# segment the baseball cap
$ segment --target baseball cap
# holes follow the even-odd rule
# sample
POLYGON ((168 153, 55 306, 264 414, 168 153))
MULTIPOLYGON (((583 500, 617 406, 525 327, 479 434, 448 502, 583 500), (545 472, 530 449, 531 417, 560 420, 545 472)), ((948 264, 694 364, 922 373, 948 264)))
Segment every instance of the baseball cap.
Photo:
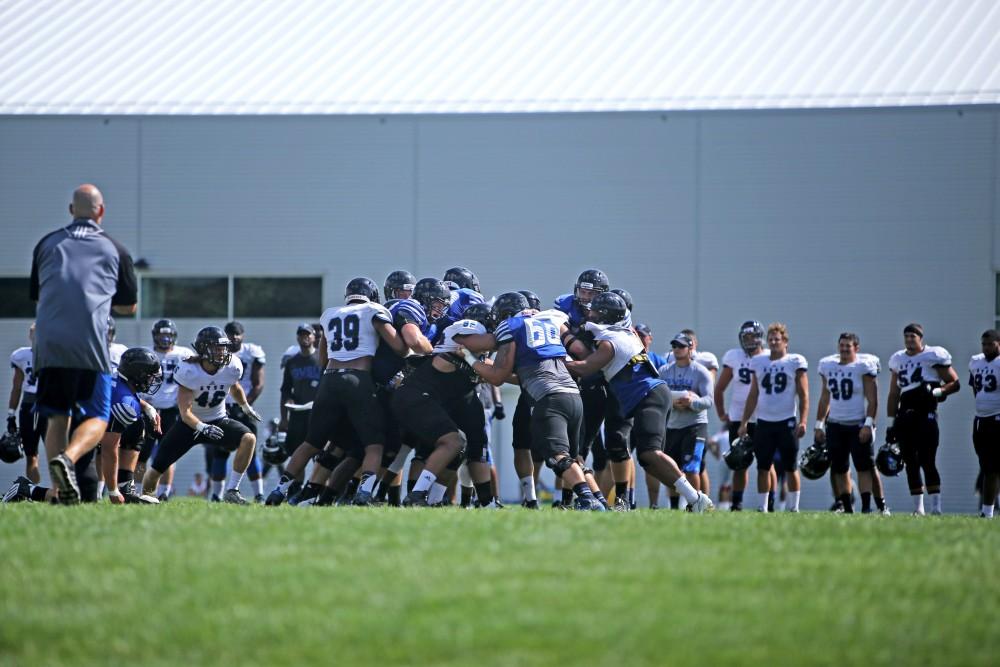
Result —
POLYGON ((314 330, 313 326, 309 323, 300 323, 297 327, 296 334, 306 332, 304 333, 314 334, 314 330))
POLYGON ((640 333, 647 336, 652 336, 652 330, 648 325, 643 323, 635 324, 635 330, 640 333))
POLYGON ((678 333, 671 341, 671 346, 690 347, 692 346, 692 342, 691 338, 686 335, 682 333, 678 333))

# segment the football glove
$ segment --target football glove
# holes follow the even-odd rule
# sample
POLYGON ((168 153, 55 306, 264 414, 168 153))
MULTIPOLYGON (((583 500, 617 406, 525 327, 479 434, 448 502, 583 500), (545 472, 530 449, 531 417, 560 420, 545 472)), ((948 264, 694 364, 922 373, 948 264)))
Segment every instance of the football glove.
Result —
POLYGON ((201 422, 195 430, 196 434, 212 441, 220 441, 224 436, 224 431, 218 426, 201 422))
POLYGON ((17 421, 15 415, 9 415, 7 419, 7 432, 12 433, 17 432, 17 421))
POLYGON ((241 408, 246 415, 248 417, 252 420, 258 422, 262 421, 261 415, 248 403, 241 405, 241 408))
POLYGON ((493 417, 494 419, 501 420, 505 419, 505 409, 503 403, 496 403, 494 406, 493 417))

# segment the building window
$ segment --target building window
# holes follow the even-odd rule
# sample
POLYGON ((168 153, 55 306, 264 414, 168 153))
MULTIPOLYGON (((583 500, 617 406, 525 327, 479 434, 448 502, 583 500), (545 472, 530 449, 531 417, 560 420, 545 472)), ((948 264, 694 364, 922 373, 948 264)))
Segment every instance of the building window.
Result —
POLYGON ((228 318, 228 285, 229 281, 227 277, 143 277, 141 285, 141 304, 142 316, 148 318, 228 318))
POLYGON ((36 311, 35 304, 29 297, 29 278, 17 277, 5 277, 0 279, 0 318, 19 318, 34 319, 36 311))
POLYGON ((235 318, 282 318, 286 317, 315 318, 322 312, 322 278, 318 277, 237 277, 233 279, 234 296, 233 301, 235 318))

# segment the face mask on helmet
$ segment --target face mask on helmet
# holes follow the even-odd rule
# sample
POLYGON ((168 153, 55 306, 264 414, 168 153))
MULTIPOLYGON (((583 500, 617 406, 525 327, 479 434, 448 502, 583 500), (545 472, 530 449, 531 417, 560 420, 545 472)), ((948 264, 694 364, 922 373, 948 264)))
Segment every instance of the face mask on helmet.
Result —
POLYGON ((432 278, 424 278, 417 282, 411 297, 421 304, 429 321, 433 322, 444 315, 451 303, 451 293, 442 281, 432 278))
POLYGON ((397 299, 403 299, 410 298, 415 287, 416 279, 413 275, 407 271, 400 270, 390 273, 385 282, 383 287, 384 295, 387 301, 397 299))
POLYGON ((589 306, 599 293, 607 292, 610 288, 610 284, 607 277, 602 271, 595 269, 588 269, 580 274, 574 287, 574 300, 580 305, 584 307, 589 306))
POLYGON ((763 347, 764 336, 765 334, 762 325, 755 321, 749 321, 742 324, 739 334, 739 341, 741 347, 748 355, 763 347))
POLYGON ((162 320, 153 325, 152 332, 152 337, 155 346, 160 349, 168 349, 175 344, 178 334, 175 326, 168 320, 162 320))
POLYGON ((493 320, 498 324, 518 314, 522 311, 529 308, 529 304, 527 299, 521 292, 507 292, 498 296, 495 300, 491 310, 493 320))

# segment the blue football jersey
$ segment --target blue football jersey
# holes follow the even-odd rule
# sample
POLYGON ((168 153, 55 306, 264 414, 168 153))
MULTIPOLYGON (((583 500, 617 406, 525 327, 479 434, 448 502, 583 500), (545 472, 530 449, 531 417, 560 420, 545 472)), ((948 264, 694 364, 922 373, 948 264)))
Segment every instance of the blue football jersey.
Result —
POLYGON ((567 352, 561 341, 559 324, 543 316, 531 316, 517 315, 509 318, 497 326, 494 334, 499 345, 514 341, 516 346, 515 368, 538 363, 541 359, 566 358, 567 352))
POLYGON ((569 320, 568 325, 571 331, 576 332, 587 321, 587 311, 579 305, 575 299, 573 294, 565 294, 556 298, 554 302, 555 308, 565 313, 569 316, 569 320))
MULTIPOLYGON (((424 335, 429 338, 433 335, 432 326, 429 322, 422 306, 416 301, 412 299, 400 299, 393 302, 388 308, 395 328, 399 332, 405 324, 411 323, 416 325, 424 335)), ((406 366, 406 360, 394 352, 381 338, 372 365, 372 374, 374 382, 384 385, 406 366)))
POLYGON ((112 389, 110 417, 107 429, 108 432, 121 433, 129 426, 133 424, 140 418, 142 411, 141 405, 138 397, 135 393, 120 376, 117 376, 112 389))
POLYGON ((435 334, 432 338, 432 342, 436 344, 440 343, 444 331, 452 324, 461 320, 466 309, 472 305, 485 302, 484 297, 480 293, 468 288, 461 288, 452 292, 452 302, 445 314, 435 323, 435 334))

